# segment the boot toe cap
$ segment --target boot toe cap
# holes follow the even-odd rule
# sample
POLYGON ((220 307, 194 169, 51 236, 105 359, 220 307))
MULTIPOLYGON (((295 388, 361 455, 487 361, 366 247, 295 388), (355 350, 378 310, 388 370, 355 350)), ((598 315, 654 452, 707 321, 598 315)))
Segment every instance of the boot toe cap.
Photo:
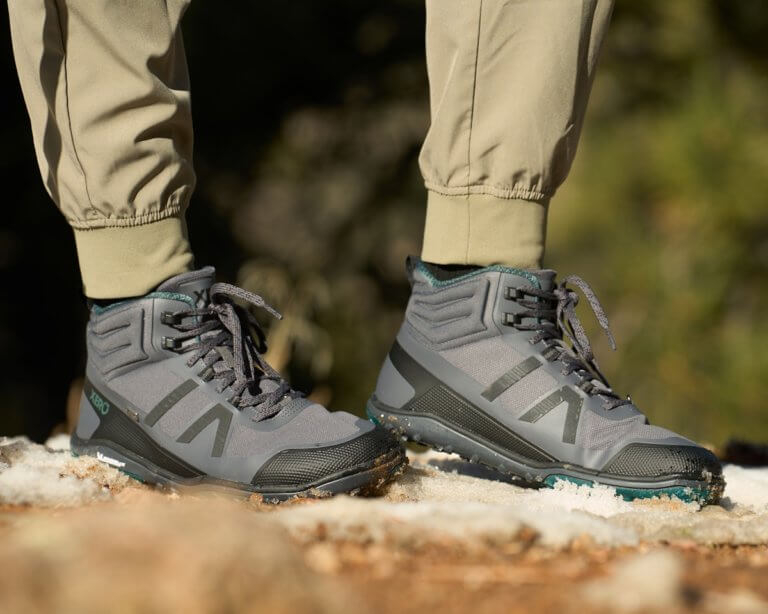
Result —
POLYGON ((719 461, 715 455, 707 449, 694 445, 666 445, 639 443, 634 443, 626 446, 604 466, 603 472, 622 476, 646 479, 662 479, 666 477, 676 477, 694 480, 708 480, 722 475, 722 469, 719 461))
POLYGON ((287 449, 277 453, 262 466, 253 478, 252 483, 256 488, 276 488, 274 487, 301 489, 310 488, 323 482, 347 475, 368 470, 383 462, 402 454, 402 448, 397 440, 383 429, 375 428, 339 444, 307 448, 287 449))

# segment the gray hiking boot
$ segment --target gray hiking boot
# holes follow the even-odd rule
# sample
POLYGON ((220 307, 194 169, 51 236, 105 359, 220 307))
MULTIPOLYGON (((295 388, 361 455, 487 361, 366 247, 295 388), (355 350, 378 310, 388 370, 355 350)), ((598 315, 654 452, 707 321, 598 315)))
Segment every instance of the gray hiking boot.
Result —
POLYGON ((87 330, 88 363, 78 425, 72 440, 73 453, 93 455, 143 481, 172 486, 204 485, 262 494, 269 500, 280 500, 299 495, 367 491, 397 474, 405 461, 403 449, 391 435, 368 422, 342 412, 331 413, 292 389, 263 359, 264 335, 250 313, 233 301, 239 299, 278 315, 261 297, 227 284, 213 284, 215 271, 210 267, 171 278, 149 295, 102 308, 93 307, 87 330))
POLYGON ((627 399, 620 398, 609 387, 594 361, 590 344, 575 313, 578 295, 565 284, 570 283, 583 291, 604 330, 613 342, 603 310, 588 285, 576 276, 556 285, 553 271, 530 271, 494 266, 452 276, 435 266, 410 260, 409 271, 413 287, 404 322, 379 375, 377 387, 367 406, 368 415, 376 422, 406 438, 480 462, 532 484, 552 486, 560 479, 581 484, 609 484, 627 499, 667 495, 709 503, 717 501, 725 488, 720 465, 713 453, 668 430, 649 424, 645 416, 627 399))

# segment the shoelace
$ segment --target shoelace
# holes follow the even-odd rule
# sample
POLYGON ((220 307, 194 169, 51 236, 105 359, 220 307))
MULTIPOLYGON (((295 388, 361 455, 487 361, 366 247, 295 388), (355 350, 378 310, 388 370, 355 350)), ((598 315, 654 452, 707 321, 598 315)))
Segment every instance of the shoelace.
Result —
POLYGON ((589 394, 597 394, 604 398, 603 406, 609 410, 632 402, 618 396, 611 388, 598 366, 587 334, 575 311, 579 301, 578 292, 566 286, 571 283, 583 292, 600 326, 607 336, 613 351, 616 346, 605 312, 591 286, 579 276, 572 275, 565 278, 550 292, 527 286, 516 287, 514 300, 525 309, 513 315, 512 325, 519 330, 533 331, 537 333, 529 339, 532 344, 544 341, 549 348, 542 354, 549 360, 558 360, 564 365, 563 374, 567 375, 575 371, 580 378, 580 388, 589 394), (521 322, 525 319, 531 318, 531 323, 521 322), (603 385, 594 385, 595 378, 603 385), (535 297, 529 300, 525 296, 535 297))
POLYGON ((287 397, 294 398, 303 396, 289 385, 262 357, 266 350, 265 335, 258 322, 250 311, 235 303, 234 299, 239 299, 251 305, 265 310, 277 319, 281 319, 282 315, 264 301, 261 296, 230 284, 216 283, 211 286, 209 303, 204 307, 162 314, 162 321, 182 333, 167 340, 166 348, 182 353, 193 351, 186 364, 191 367, 201 359, 204 368, 199 377, 207 381, 215 378, 218 383, 217 390, 221 392, 230 386, 232 393, 229 402, 239 408, 253 408, 253 419, 257 421, 273 416, 281 410, 279 403, 287 397))

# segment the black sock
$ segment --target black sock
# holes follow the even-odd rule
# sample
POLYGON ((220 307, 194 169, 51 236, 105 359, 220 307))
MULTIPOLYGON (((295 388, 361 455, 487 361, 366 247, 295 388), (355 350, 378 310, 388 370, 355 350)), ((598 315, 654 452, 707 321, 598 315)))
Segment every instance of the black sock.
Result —
POLYGON ((471 272, 484 268, 476 265, 441 264, 438 264, 423 261, 423 263, 433 276, 440 281, 444 281, 456 278, 471 272))

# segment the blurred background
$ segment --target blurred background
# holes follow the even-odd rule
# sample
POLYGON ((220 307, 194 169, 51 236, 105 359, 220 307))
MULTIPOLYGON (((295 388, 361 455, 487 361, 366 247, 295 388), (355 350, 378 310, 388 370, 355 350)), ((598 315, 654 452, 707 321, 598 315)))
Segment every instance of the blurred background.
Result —
MULTIPOLYGON (((192 78, 198 188, 188 217, 199 264, 216 264, 221 278, 259 292, 288 317, 270 325, 270 360, 298 387, 334 408, 361 412, 399 323, 409 291, 403 269, 405 257, 420 251, 425 195, 416 160, 429 121, 423 36, 424 0, 335 0, 331 2, 265 0, 257 3, 193 3, 184 24, 192 78)), ((762 0, 688 0, 645 2, 618 1, 597 75, 576 165, 551 205, 547 266, 583 276, 594 286, 608 313, 620 348, 613 354, 595 326, 590 326, 601 364, 617 391, 630 394, 652 421, 716 445, 732 437, 768 441, 768 103, 768 4, 762 0)), ((36 167, 28 122, 14 69, 6 13, 0 10, 0 176, 4 212, 0 218, 0 349, 0 435, 26 434, 41 441, 65 418, 67 398, 83 370, 85 311, 71 231, 46 195, 36 167)))

